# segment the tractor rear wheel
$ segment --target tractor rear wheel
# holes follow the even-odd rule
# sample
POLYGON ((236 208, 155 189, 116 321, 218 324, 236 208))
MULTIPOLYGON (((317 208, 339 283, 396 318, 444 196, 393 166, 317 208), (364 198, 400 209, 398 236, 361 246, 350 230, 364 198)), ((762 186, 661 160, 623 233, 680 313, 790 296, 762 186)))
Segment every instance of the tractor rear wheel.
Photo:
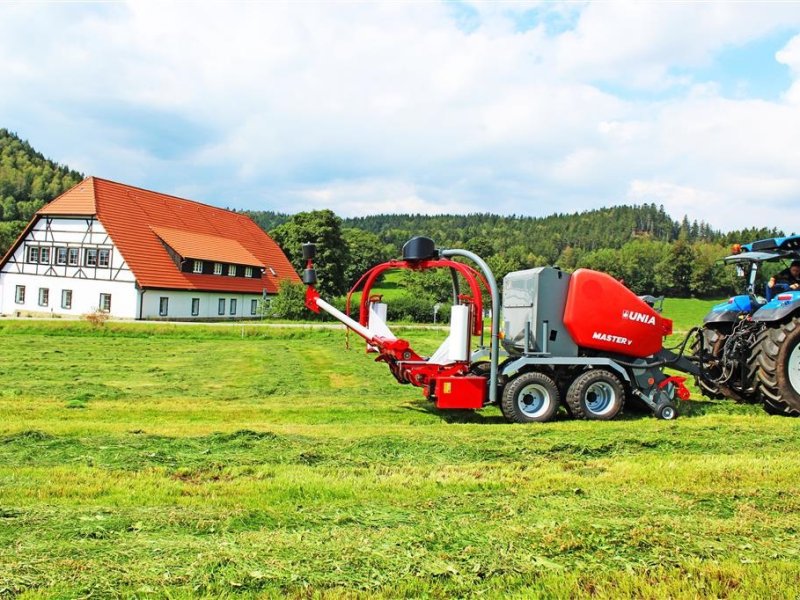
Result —
POLYGON ((504 416, 509 422, 524 423, 549 421, 556 415, 560 401, 560 396, 555 380, 547 374, 536 371, 523 373, 514 378, 506 385, 502 395, 501 410, 504 416))
POLYGON ((625 387, 618 376, 605 369, 591 369, 580 374, 572 383, 567 391, 566 400, 573 417, 594 420, 610 420, 617 416, 623 407, 625 396, 625 387))
MULTIPOLYGON (((711 379, 720 377, 721 370, 718 364, 727 335, 716 329, 704 328, 700 335, 696 335, 691 348, 692 356, 702 356, 708 360, 704 360, 704 370, 711 379), (710 362, 706 367, 705 362, 710 362)), ((725 397, 718 386, 708 379, 695 375, 695 383, 703 395, 711 399, 721 399, 725 397)))
POLYGON ((800 416, 800 316, 768 329, 762 337, 757 349, 757 374, 758 387, 764 402, 765 410, 771 414, 778 414, 790 416, 800 416))

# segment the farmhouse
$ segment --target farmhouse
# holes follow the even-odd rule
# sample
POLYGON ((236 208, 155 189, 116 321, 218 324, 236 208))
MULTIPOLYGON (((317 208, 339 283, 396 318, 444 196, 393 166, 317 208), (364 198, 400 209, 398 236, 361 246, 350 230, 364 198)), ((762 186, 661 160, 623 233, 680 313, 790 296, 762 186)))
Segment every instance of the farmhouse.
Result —
POLYGON ((261 299, 277 292, 280 279, 300 280, 278 245, 248 217, 227 210, 90 176, 39 210, 0 263, 0 314, 39 314, 78 315, 101 311, 118 318, 141 319, 233 319, 257 315, 261 299))

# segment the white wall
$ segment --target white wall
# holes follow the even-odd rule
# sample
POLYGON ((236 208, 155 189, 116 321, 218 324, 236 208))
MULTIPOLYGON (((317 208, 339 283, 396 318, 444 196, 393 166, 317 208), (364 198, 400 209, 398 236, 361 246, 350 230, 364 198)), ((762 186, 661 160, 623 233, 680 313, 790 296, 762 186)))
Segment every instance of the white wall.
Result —
POLYGON ((138 293, 135 288, 135 278, 100 222, 90 217, 67 219, 42 217, 0 271, 0 314, 13 314, 18 311, 23 312, 59 314, 77 316, 98 310, 100 301, 100 294, 112 294, 110 315, 120 318, 137 318, 138 293), (84 252, 85 248, 110 249, 109 267, 89 266, 84 264, 84 252), (78 265, 57 265, 56 251, 57 247, 78 248, 78 265), (47 264, 26 262, 27 250, 30 245, 50 249, 50 258, 47 264), (72 291, 72 307, 68 310, 61 307, 62 293, 64 289, 72 291), (49 289, 49 301, 47 306, 39 306, 39 288, 49 289), (19 284, 25 287, 25 300, 23 304, 16 303, 16 288, 19 284))
POLYGON ((153 290, 149 289, 144 291, 142 318, 147 319, 214 319, 251 317, 251 300, 259 301, 262 296, 258 294, 243 294, 220 292, 204 292, 161 290, 153 290), (160 298, 168 298, 168 311, 166 317, 159 314, 160 298), (199 315, 193 316, 191 312, 192 298, 198 298, 200 302, 199 315), (225 299, 225 315, 218 315, 218 304, 220 298, 225 299), (232 315, 230 309, 231 299, 236 299, 236 313, 232 315))
POLYGON ((133 282, 106 281, 10 273, 1 273, 0 278, 0 314, 14 315, 17 311, 28 313, 44 313, 77 316, 96 311, 99 307, 100 293, 111 294, 111 308, 110 315, 114 317, 132 319, 137 317, 138 293, 133 282), (62 290, 72 290, 72 309, 61 308, 62 290), (49 306, 39 306, 39 288, 49 288, 49 306), (21 304, 16 303, 16 285, 25 285, 25 302, 21 304))

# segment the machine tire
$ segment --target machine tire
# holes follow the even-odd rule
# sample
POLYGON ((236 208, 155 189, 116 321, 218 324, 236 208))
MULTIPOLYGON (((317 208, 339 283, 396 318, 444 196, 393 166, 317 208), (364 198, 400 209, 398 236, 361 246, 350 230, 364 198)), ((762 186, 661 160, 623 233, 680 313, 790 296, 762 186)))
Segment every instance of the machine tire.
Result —
MULTIPOLYGON (((721 351, 727 335, 719 330, 710 328, 706 328, 702 330, 702 335, 696 335, 691 348, 692 355, 697 356, 703 354, 717 357, 721 351)), ((695 375, 695 383, 703 395, 711 399, 723 399, 725 396, 717 385, 712 382, 703 379, 695 375)), ((713 377, 715 373, 713 366, 710 373, 713 377)))
POLYGON ((552 420, 557 413, 560 402, 560 395, 555 380, 547 374, 535 371, 520 374, 509 382, 504 389, 501 402, 501 411, 508 422, 520 423, 545 422, 552 420))
POLYGON ((800 316, 767 329, 755 351, 758 355, 756 372, 758 388, 763 400, 765 409, 772 414, 778 414, 790 416, 800 416, 800 316))
POLYGON ((658 404, 654 412, 656 418, 664 420, 673 420, 678 417, 678 413, 677 406, 673 402, 665 401, 658 404))
POLYGON ((576 418, 595 420, 611 420, 619 414, 623 407, 626 394, 624 385, 618 376, 605 369, 591 369, 580 374, 572 383, 567 391, 566 400, 572 414, 576 418))
MULTIPOLYGON (((491 363, 488 361, 481 361, 472 364, 469 370, 470 374, 487 378, 487 398, 488 396, 488 384, 491 368, 491 363)), ((503 377, 499 375, 500 370, 498 364, 497 398, 497 404, 501 409, 502 413, 502 400, 505 383, 503 377)))

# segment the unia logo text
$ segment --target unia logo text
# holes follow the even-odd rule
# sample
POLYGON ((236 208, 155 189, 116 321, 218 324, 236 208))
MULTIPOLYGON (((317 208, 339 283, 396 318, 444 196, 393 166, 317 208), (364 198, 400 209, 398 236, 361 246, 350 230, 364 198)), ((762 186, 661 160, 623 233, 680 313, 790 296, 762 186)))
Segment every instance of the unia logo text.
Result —
POLYGON ((622 318, 636 322, 643 323, 649 325, 656 325, 656 320, 654 316, 634 311, 628 310, 622 310, 622 318))

